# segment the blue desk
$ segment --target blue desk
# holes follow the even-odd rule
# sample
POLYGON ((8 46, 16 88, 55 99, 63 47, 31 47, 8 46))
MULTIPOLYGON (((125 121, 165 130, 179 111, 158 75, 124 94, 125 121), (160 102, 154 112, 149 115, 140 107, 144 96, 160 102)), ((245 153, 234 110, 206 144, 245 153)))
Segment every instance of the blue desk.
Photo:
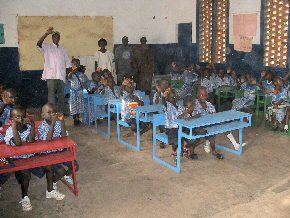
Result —
POLYGON ((145 122, 153 122, 153 115, 148 115, 151 113, 159 113, 164 111, 163 106, 164 105, 158 104, 154 105, 149 105, 141 106, 137 108, 133 108, 133 109, 136 113, 136 117, 137 133, 137 146, 125 141, 121 138, 120 125, 127 126, 122 124, 122 121, 118 121, 118 140, 119 142, 128 146, 134 149, 139 151, 141 150, 140 133, 140 121, 145 122))
POLYGON ((164 137, 164 133, 159 136, 154 129, 153 154, 153 159, 180 174, 180 163, 182 147, 182 138, 186 138, 191 140, 194 139, 202 138, 236 130, 239 130, 239 138, 240 146, 238 151, 229 148, 221 145, 216 145, 216 149, 224 150, 233 153, 237 155, 242 155, 242 151, 243 149, 242 144, 243 132, 243 128, 250 127, 252 122, 252 115, 247 113, 242 112, 233 110, 229 110, 231 111, 226 111, 208 115, 195 119, 188 121, 181 119, 176 121, 179 127, 178 136, 177 164, 175 166, 163 160, 157 156, 156 149, 156 139, 164 137), (207 134, 203 135, 193 135, 192 130, 198 127, 202 127, 207 130, 207 134), (183 128, 187 128, 190 130, 189 134, 182 131, 183 128), (245 121, 247 118, 248 122, 245 121))

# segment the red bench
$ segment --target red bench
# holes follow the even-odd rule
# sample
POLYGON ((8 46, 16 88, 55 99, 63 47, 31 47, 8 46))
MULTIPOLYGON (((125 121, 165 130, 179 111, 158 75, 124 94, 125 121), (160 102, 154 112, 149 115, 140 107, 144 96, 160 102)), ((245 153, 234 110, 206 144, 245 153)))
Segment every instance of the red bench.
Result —
POLYGON ((64 181, 61 181, 78 197, 78 188, 76 176, 76 168, 75 164, 76 156, 76 143, 72 140, 66 137, 65 138, 61 138, 50 141, 39 141, 39 140, 34 143, 26 143, 21 146, 12 146, 4 144, 0 144, 0 158, 6 158, 28 154, 38 154, 47 151, 55 150, 60 149, 66 149, 66 151, 44 155, 34 156, 29 158, 23 159, 19 159, 14 161, 14 166, 7 164, 0 166, 0 174, 6 173, 10 173, 21 170, 34 168, 44 166, 58 164, 66 162, 72 162, 72 167, 73 187, 64 181))

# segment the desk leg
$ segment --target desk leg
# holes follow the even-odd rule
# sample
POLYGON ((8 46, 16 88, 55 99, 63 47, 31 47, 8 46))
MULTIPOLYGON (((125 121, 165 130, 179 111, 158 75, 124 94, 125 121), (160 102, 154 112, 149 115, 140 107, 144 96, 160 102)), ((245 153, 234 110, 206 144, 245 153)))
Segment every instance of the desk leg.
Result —
POLYGON ((108 116, 107 120, 108 118, 108 123, 107 126, 108 124, 107 134, 107 138, 110 138, 110 111, 111 105, 108 101, 108 107, 107 109, 108 111, 107 110, 108 116))
POLYGON ((140 139, 140 119, 139 121, 140 117, 140 113, 138 111, 136 114, 136 119, 137 133, 137 150, 140 151, 141 150, 140 139))
POLYGON ((181 158, 182 142, 182 126, 179 126, 178 135, 178 141, 177 156, 177 161, 176 165, 177 169, 177 172, 180 173, 181 169, 180 164, 181 158))
POLYGON ((78 198, 78 187, 76 175, 76 168, 75 163, 76 162, 72 161, 72 165, 73 175, 73 181, 75 194, 78 198))
POLYGON ((91 121, 90 112, 90 96, 89 94, 87 99, 88 111, 88 124, 89 128, 91 126, 90 119, 91 121))

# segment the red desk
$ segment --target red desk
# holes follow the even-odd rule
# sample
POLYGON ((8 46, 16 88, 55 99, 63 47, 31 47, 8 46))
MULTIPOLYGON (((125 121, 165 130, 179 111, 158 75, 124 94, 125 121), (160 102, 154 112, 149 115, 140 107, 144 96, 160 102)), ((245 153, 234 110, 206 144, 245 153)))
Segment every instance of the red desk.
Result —
POLYGON ((66 162, 72 162, 73 179, 74 183, 72 186, 63 181, 74 194, 78 197, 78 189, 76 175, 76 168, 75 164, 76 156, 76 143, 72 140, 66 137, 65 138, 61 138, 50 141, 38 141, 34 143, 28 143, 21 146, 12 146, 4 144, 0 144, 0 158, 7 158, 15 156, 19 156, 27 154, 34 154, 41 153, 47 151, 61 149, 67 149, 63 152, 53 153, 45 155, 34 156, 29 158, 23 159, 14 160, 14 166, 7 165, 0 167, 0 174, 6 173, 10 173, 21 170, 34 168, 44 166, 58 164, 66 162))

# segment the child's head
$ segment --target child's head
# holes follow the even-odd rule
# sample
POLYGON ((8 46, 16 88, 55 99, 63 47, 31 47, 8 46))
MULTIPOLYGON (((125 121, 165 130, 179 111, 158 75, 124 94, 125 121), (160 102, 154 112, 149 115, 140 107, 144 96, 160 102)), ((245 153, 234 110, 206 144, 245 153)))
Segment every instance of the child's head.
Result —
POLYGON ((194 110, 195 104, 195 99, 191 96, 186 96, 184 99, 184 103, 185 109, 188 114, 192 114, 194 110))
POLYGON ((240 78, 241 83, 243 83, 247 82, 247 79, 245 75, 241 75, 240 78))
POLYGON ((127 93, 131 94, 133 93, 135 88, 134 83, 134 81, 133 80, 128 78, 124 78, 123 83, 122 81, 122 86, 126 92, 129 92, 127 93))
POLYGON ((210 78, 210 70, 206 68, 203 70, 203 76, 208 79, 210 78))
POLYGON ((266 71, 265 78, 265 79, 269 81, 273 81, 273 73, 269 71, 267 73, 266 71))
POLYGON ((164 96, 165 100, 173 104, 173 105, 177 105, 176 104, 178 100, 178 96, 175 90, 170 88, 166 89, 164 92, 164 96))
POLYGON ((106 39, 102 38, 98 41, 98 45, 100 48, 104 48, 107 46, 107 42, 106 39))
POLYGON ((54 114, 55 116, 56 110, 54 104, 50 103, 46 103, 42 108, 42 114, 41 112, 42 119, 49 121, 52 121, 54 114))
POLYGON ((236 70, 232 69, 230 73, 230 76, 233 78, 237 78, 238 76, 236 70))
POLYGON ((79 69, 80 64, 80 60, 76 58, 73 58, 71 62, 72 69, 74 70, 79 69))
POLYGON ((12 110, 11 115, 13 122, 15 122, 18 130, 19 127, 22 127, 25 123, 26 113, 26 109, 23 107, 19 105, 15 106, 12 110))
POLYGON ((274 82, 275 88, 277 89, 281 89, 284 85, 283 79, 280 77, 275 77, 274 82))
POLYGON ((6 89, 5 89, 2 94, 2 99, 5 104, 10 105, 14 105, 16 102, 16 91, 14 89, 10 88, 6 89))
POLYGON ((252 85, 258 84, 257 83, 255 76, 252 74, 250 74, 248 78, 248 83, 252 85))
POLYGON ((219 69, 218 71, 218 75, 220 78, 224 78, 225 74, 225 73, 224 69, 219 69))
POLYGON ((201 86, 198 90, 198 98, 201 102, 205 102, 207 100, 208 96, 207 88, 203 86, 201 86))
POLYGON ((168 87, 169 89, 169 81, 167 80, 163 79, 159 81, 159 85, 162 92, 164 92, 168 87))
POLYGON ((101 78, 101 74, 97 72, 93 72, 91 78, 92 76, 92 80, 96 82, 100 82, 101 78))

